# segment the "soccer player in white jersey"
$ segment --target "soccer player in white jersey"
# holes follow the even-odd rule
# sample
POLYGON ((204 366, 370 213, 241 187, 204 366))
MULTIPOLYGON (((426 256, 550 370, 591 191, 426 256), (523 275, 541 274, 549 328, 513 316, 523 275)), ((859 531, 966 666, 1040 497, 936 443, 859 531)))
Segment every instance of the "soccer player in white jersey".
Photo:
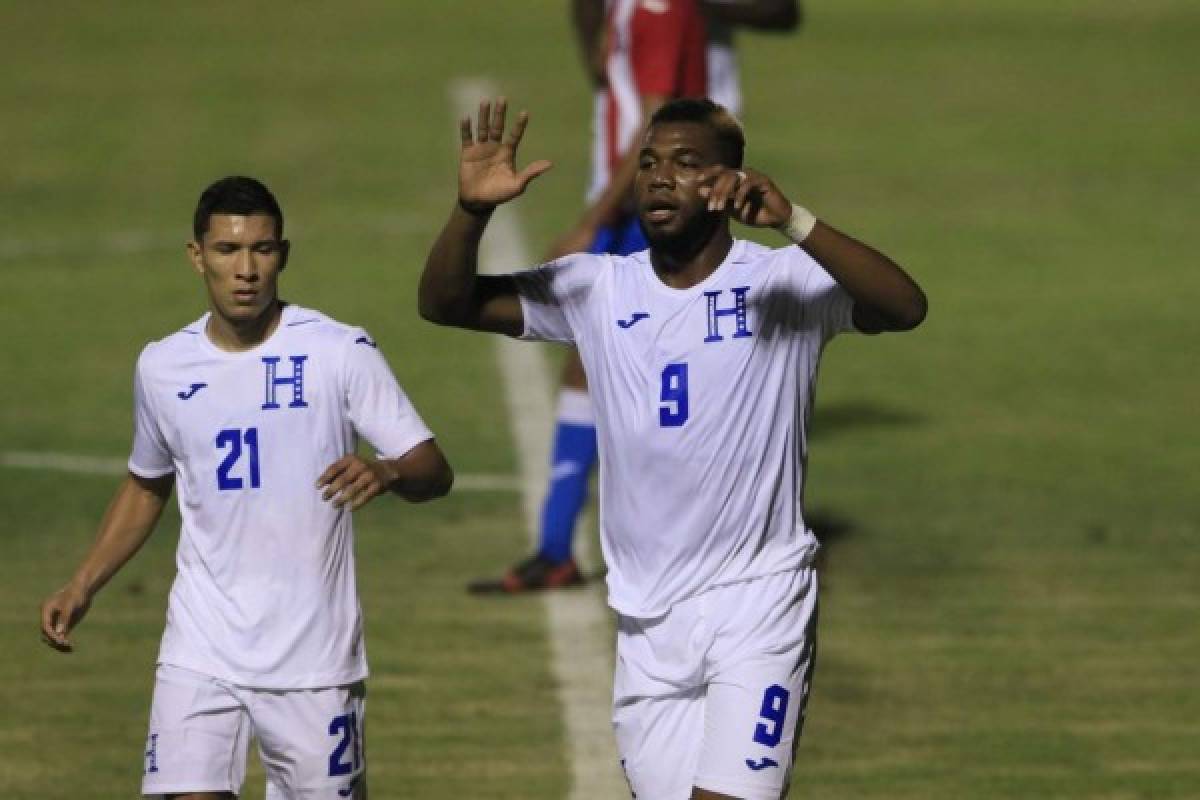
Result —
POLYGON ((911 330, 926 316, 924 293, 894 261, 795 207, 766 175, 741 166, 745 140, 731 115, 708 100, 673 100, 654 114, 640 146, 635 191, 637 212, 651 249, 629 256, 577 254, 507 276, 476 275, 476 252, 492 208, 521 194, 551 164, 538 160, 518 172, 514 156, 529 117, 523 113, 505 137, 506 103, 481 103, 476 130, 463 119, 458 204, 429 253, 419 292, 421 314, 434 322, 529 339, 575 342, 580 350, 594 399, 600 444, 600 521, 611 607, 618 613, 614 722, 619 753, 635 796, 652 800, 699 798, 777 798, 785 794, 814 661, 817 580, 812 567, 817 541, 804 521, 802 498, 809 418, 819 357, 826 342, 839 331, 911 330), (792 242, 778 250, 731 238, 728 220, 777 229, 792 242))
POLYGON ((270 190, 252 178, 228 177, 209 186, 200 197, 187 254, 206 287, 209 311, 197 321, 144 349, 136 367, 134 436, 128 472, 102 520, 96 540, 69 582, 43 602, 40 625, 46 642, 60 651, 72 651, 71 634, 98 592, 147 540, 176 484, 182 527, 158 663, 144 763, 143 794, 181 798, 233 798, 241 789, 249 740, 256 737, 267 775, 269 798, 365 797, 364 689, 367 667, 355 574, 351 512, 386 491, 416 503, 446 494, 453 474, 437 445, 366 331, 278 299, 277 282, 290 254, 281 211, 270 190), (356 455, 358 436, 372 443, 378 457, 356 455))
MULTIPOLYGON (((577 251, 626 255, 648 247, 630 203, 638 140, 645 123, 657 108, 673 97, 707 96, 735 115, 741 112, 741 88, 733 38, 737 28, 784 32, 796 29, 801 19, 800 0, 654 0, 572 0, 572 18, 584 65, 595 93, 592 129, 592 162, 588 208, 575 227, 551 246, 550 260, 577 251)), ((469 590, 518 592, 578 586, 584 579, 572 554, 577 521, 586 503, 590 476, 597 461, 597 434, 584 370, 575 349, 570 347, 563 361, 553 439, 550 476, 539 522, 537 550, 508 569, 501 579, 471 582, 469 590)))

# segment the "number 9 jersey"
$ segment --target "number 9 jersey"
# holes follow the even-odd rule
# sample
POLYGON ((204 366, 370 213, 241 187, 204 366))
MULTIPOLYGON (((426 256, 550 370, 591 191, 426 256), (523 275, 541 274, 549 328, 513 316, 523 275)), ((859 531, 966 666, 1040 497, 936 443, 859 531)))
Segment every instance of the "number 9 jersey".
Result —
POLYGON ((703 282, 685 289, 670 288, 656 276, 647 250, 627 257, 579 254, 515 275, 528 339, 573 342, 579 347, 596 411, 600 461, 600 523, 611 607, 625 616, 655 618, 681 601, 714 587, 809 566, 818 543, 805 524, 801 507, 807 449, 806 433, 821 350, 834 334, 852 329, 852 298, 798 246, 774 249, 737 239, 722 264, 703 282))
POLYGON ((332 462, 355 451, 361 435, 385 458, 397 458, 432 437, 368 334, 310 310, 287 304, 275 331, 263 343, 249 350, 229 353, 214 346, 205 333, 208 316, 143 350, 136 367, 134 441, 128 470, 145 479, 175 474, 182 525, 159 663, 185 668, 241 686, 283 689, 339 686, 366 678, 367 669, 355 575, 351 513, 323 500, 316 480, 332 462))

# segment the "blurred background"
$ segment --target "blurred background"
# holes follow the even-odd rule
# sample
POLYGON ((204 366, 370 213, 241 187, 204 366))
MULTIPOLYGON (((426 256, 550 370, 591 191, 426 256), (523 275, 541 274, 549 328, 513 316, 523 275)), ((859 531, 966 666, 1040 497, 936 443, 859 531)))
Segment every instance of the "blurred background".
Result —
MULTIPOLYGON (((825 351, 806 499, 825 546, 820 659, 791 796, 819 798, 1177 798, 1200 797, 1200 565, 1198 272, 1188 233, 1200 208, 1200 114, 1196 103, 1200 5, 1182 0, 806 1, 804 29, 791 36, 740 35, 749 163, 772 175, 795 201, 896 257, 928 290, 930 317, 913 335, 839 338, 825 351)), ((415 313, 416 275, 455 195, 454 80, 487 77, 533 115, 521 158, 556 162, 516 206, 531 252, 541 253, 583 207, 591 103, 563 0, 384 2, 0 3, 0 565, 0 795, 7 798, 135 797, 139 785, 149 700, 179 521, 172 508, 143 552, 101 594, 67 658, 37 641, 37 605, 71 573, 90 541, 129 450, 132 366, 141 347, 200 316, 206 300, 183 255, 197 194, 213 179, 236 172, 261 177, 281 199, 294 249, 283 296, 369 328, 460 473, 511 476, 518 470, 492 341, 423 324, 415 313)), ((371 660, 371 787, 377 797, 563 798, 571 781, 542 605, 528 598, 478 599, 462 592, 465 580, 507 564, 527 547, 519 494, 501 491, 460 491, 429 507, 375 502, 357 516, 360 579, 371 660)), ((262 797, 261 771, 251 771, 245 797, 262 797)))

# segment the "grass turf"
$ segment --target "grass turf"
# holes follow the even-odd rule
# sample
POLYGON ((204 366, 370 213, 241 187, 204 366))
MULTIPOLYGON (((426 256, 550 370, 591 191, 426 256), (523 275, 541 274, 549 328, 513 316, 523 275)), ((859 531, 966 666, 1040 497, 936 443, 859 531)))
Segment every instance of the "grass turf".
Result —
MULTIPOLYGON (((807 4, 808 26, 799 37, 742 37, 751 161, 822 216, 884 249, 910 268, 931 295, 930 320, 914 335, 837 341, 827 350, 815 423, 808 503, 826 538, 821 657, 793 795, 814 797, 1131 798, 1190 797, 1200 780, 1200 707, 1190 669, 1200 654, 1197 462, 1193 300, 1200 286, 1182 243, 1200 201, 1194 168, 1200 125, 1190 87, 1200 14, 1187 2, 948 2, 807 4)), ((295 247, 286 296, 370 328, 461 472, 513 472, 515 462, 496 383, 491 345, 482 337, 434 329, 416 320, 414 292, 422 257, 452 199, 454 129, 445 85, 453 76, 488 75, 534 114, 524 154, 557 161, 519 205, 535 251, 571 221, 583 182, 588 105, 561 4, 456 2, 150 6, 28 5, 7 11, 0 49, 0 273, 4 278, 0 435, 5 447, 119 456, 127 449, 130 372, 138 347, 199 315, 203 297, 181 254, 196 192, 220 173, 259 174, 281 195, 295 247)), ((464 493, 420 509, 378 502, 360 515, 358 545, 371 660, 370 741, 372 788, 383 797, 561 798, 568 778, 538 604, 482 602, 461 593, 464 579, 496 569, 524 550, 517 497, 464 493)), ((0 674, 0 789, 7 798, 134 795, 177 522, 173 515, 101 597, 79 633, 80 652, 66 659, 37 644, 35 608, 80 557, 114 483, 110 479, 6 470, 0 490, 6 523, 0 674)), ((246 796, 261 797, 261 774, 252 773, 246 796)))

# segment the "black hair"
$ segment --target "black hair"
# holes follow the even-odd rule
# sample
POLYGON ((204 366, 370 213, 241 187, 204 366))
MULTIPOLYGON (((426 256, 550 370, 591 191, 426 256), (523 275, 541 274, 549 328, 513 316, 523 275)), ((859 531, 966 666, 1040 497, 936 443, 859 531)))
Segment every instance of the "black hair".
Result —
POLYGON ((745 138, 741 125, 734 116, 724 107, 707 98, 679 98, 670 101, 659 108, 650 119, 650 126, 662 123, 689 122, 706 125, 715 133, 722 152, 722 158, 726 166, 737 169, 742 166, 745 147, 745 138))
POLYGON ((272 192, 261 182, 253 178, 242 176, 229 176, 214 182, 203 191, 198 201, 193 220, 193 233, 196 241, 200 242, 208 229, 211 216, 218 213, 239 215, 266 214, 274 217, 277 237, 282 238, 284 221, 282 211, 272 192))

